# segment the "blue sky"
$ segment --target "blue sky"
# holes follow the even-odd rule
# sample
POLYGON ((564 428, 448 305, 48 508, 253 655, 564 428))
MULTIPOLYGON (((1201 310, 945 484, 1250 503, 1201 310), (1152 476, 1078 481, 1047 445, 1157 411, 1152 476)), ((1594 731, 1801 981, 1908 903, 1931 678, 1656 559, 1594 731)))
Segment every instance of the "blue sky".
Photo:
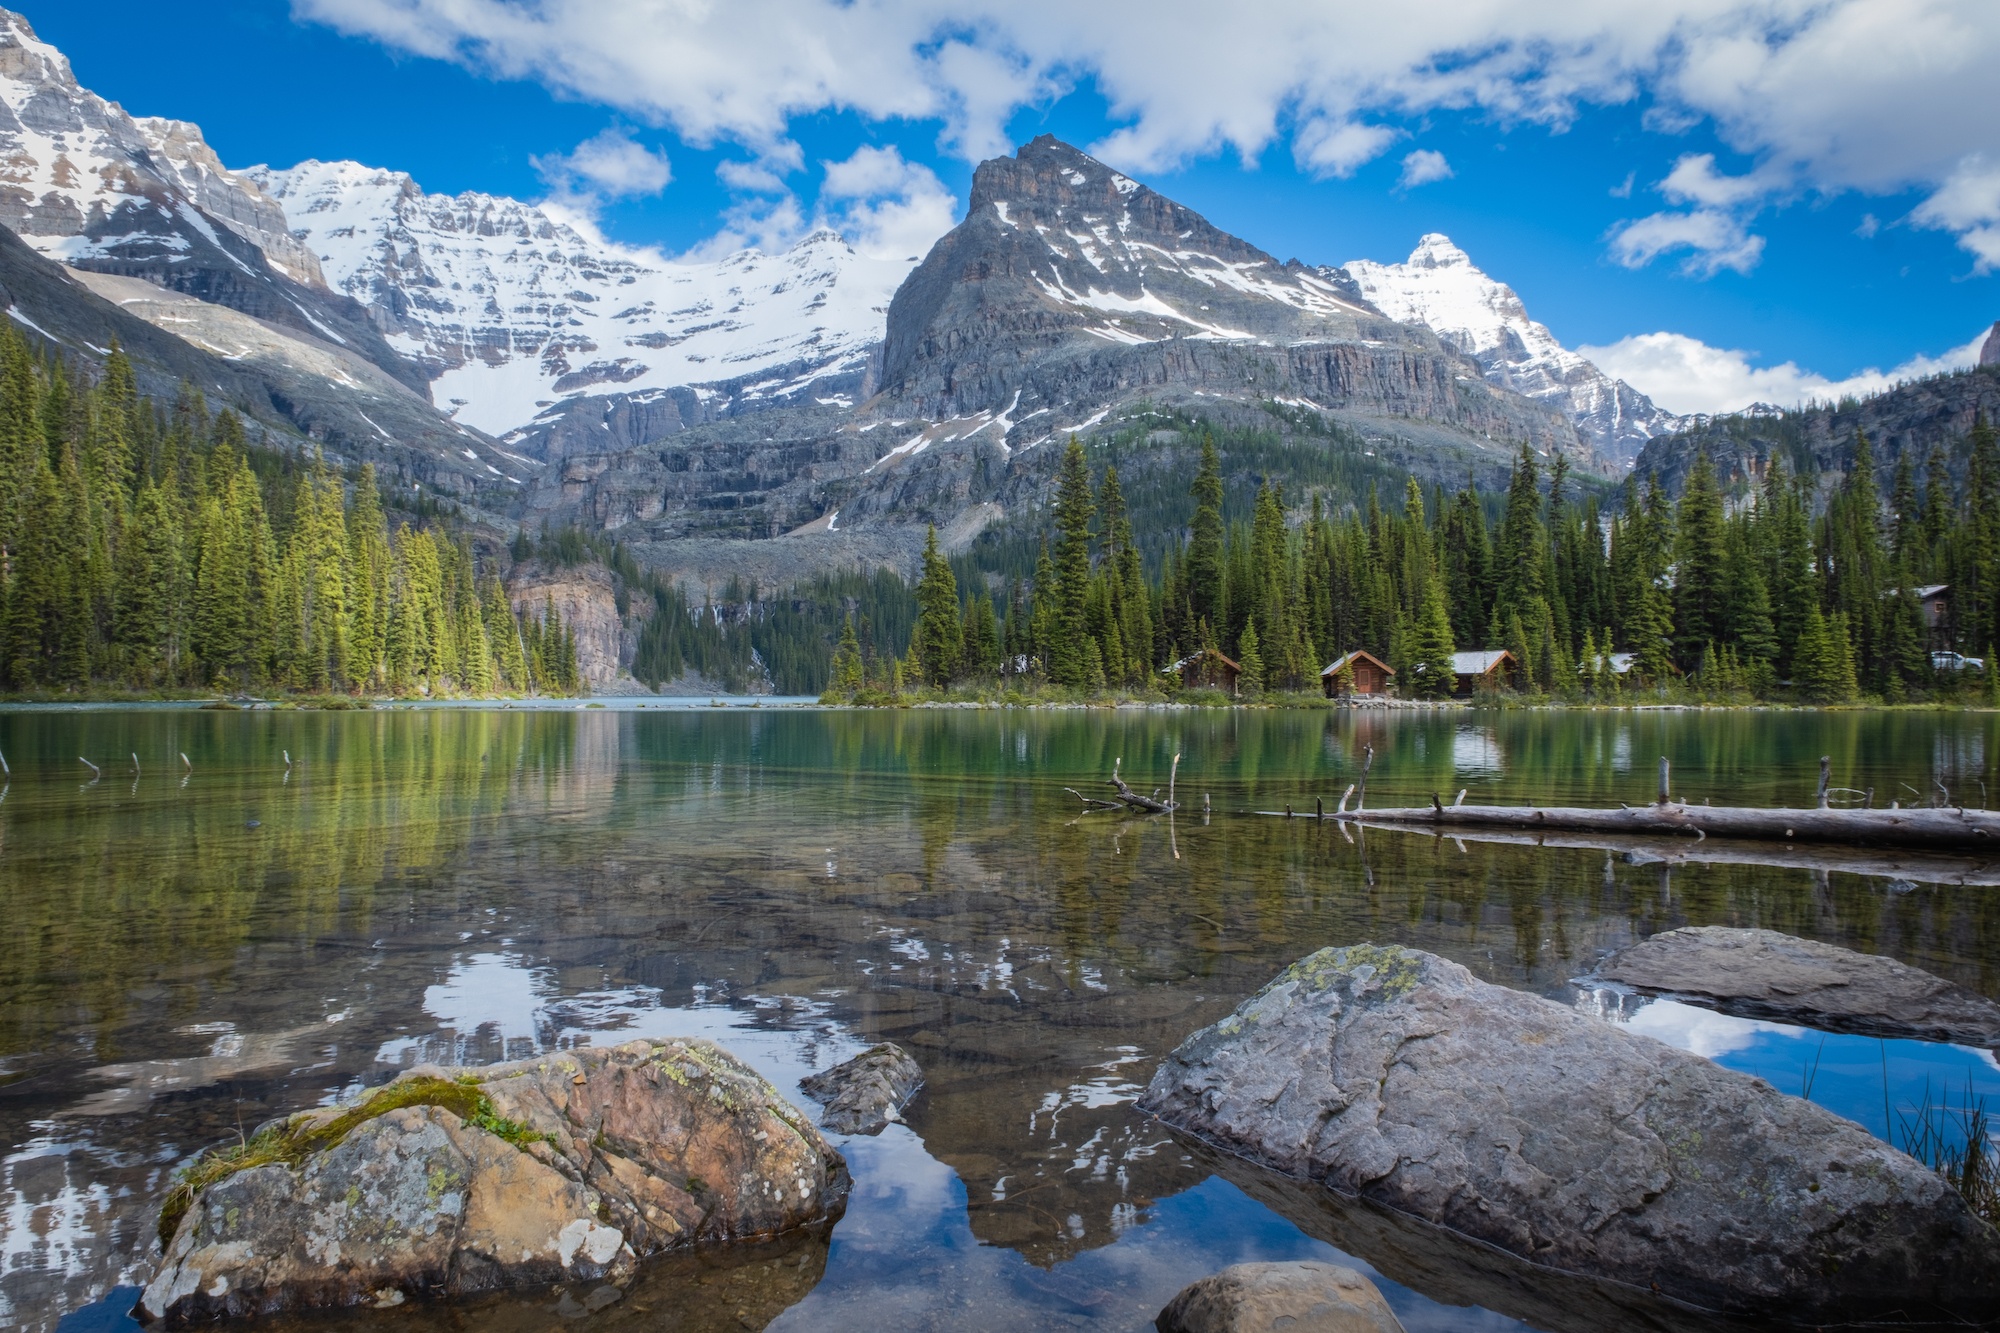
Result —
POLYGON ((671 0, 214 0, 197 7, 101 1, 24 7, 39 33, 69 54, 81 82, 133 112, 194 120, 229 166, 342 157, 410 172, 427 191, 566 197, 615 238, 677 252, 750 240, 777 245, 822 214, 917 245, 963 203, 973 159, 1045 131, 1087 147, 1276 255, 1318 262, 1403 259, 1423 231, 1445 231, 1555 331, 1675 408, 1714 408, 1735 397, 1795 398, 1863 372, 1947 355, 1999 317, 2000 182, 2000 7, 1987 0, 1771 0, 1752 9, 1733 0, 1551 0, 1531 6, 1435 4, 1407 22, 1365 6, 1310 0, 1261 0, 1218 28, 1208 6, 1102 0, 1082 19, 1052 0, 925 11, 925 0, 737 0, 693 24, 671 0), (826 193, 824 167, 868 147, 868 180, 826 193), (1449 176, 1400 184, 1411 154, 1440 155, 1449 176), (568 155, 590 141, 615 150, 609 171, 568 155))

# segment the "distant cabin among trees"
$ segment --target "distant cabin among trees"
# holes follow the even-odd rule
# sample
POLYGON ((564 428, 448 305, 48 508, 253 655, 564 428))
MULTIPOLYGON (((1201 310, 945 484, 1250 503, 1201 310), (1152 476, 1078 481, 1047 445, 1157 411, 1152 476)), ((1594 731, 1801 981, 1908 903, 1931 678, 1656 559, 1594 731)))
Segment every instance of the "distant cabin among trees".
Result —
POLYGON ((1505 650, 1458 651, 1452 655, 1452 668, 1456 681, 1455 692, 1461 695, 1469 695, 1481 690, 1494 690, 1508 687, 1517 664, 1513 654, 1505 650))
POLYGON ((1180 676, 1184 688, 1207 688, 1218 689, 1233 695, 1237 694, 1243 669, 1239 663, 1213 648, 1206 648, 1174 663, 1170 670, 1180 676))
POLYGON ((1396 671, 1367 651, 1358 649, 1348 653, 1323 669, 1320 676, 1325 697, 1334 698, 1352 695, 1371 697, 1385 696, 1389 691, 1396 671))

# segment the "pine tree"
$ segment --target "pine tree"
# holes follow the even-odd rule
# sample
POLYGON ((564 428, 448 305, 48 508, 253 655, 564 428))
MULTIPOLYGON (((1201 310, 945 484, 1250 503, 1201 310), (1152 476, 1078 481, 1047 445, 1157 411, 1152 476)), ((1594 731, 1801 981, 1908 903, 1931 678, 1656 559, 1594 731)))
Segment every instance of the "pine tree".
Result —
POLYGON ((1212 435, 1204 435, 1199 470, 1190 492, 1197 503, 1190 530, 1186 560, 1187 600, 1191 622, 1205 622, 1213 629, 1227 624, 1229 615, 1225 578, 1222 513, 1223 489, 1218 455, 1212 435))
POLYGON ((923 683, 939 689, 949 684, 958 672, 964 648, 955 575, 938 549, 935 526, 929 527, 922 557, 922 574, 916 589, 919 613, 911 648, 923 683))
POLYGON ((1058 684, 1090 689, 1091 678, 1085 646, 1086 634, 1085 614, 1091 575, 1091 525, 1095 505, 1081 441, 1072 435, 1061 465, 1053 513, 1056 529, 1052 555, 1054 569, 1052 642, 1048 649, 1050 678, 1058 684))
POLYGON ((834 653, 830 689, 840 694, 849 696, 861 688, 864 682, 864 671, 860 646, 855 630, 854 620, 851 613, 846 617, 841 635, 834 653))
POLYGON ((1455 689, 1456 679, 1453 669, 1453 657, 1456 650, 1444 588, 1440 580, 1430 579, 1427 585, 1423 604, 1403 649, 1410 664, 1402 678, 1409 682, 1413 694, 1432 697, 1448 697, 1455 689))
POLYGON ((1694 665, 1707 644, 1715 642, 1726 633, 1726 555, 1723 504, 1706 448, 1700 450, 1691 468, 1676 513, 1677 562, 1675 566, 1673 592, 1677 624, 1676 647, 1682 665, 1694 665))
POLYGON ((1245 628, 1240 638, 1238 664, 1240 668, 1239 689, 1244 695, 1255 695, 1261 693, 1264 683, 1264 662, 1254 618, 1245 628))

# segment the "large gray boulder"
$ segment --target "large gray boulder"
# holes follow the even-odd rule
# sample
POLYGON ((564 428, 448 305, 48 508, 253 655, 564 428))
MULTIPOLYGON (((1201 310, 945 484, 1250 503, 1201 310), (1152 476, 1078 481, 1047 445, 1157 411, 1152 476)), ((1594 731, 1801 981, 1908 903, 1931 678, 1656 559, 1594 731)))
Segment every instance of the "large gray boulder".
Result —
POLYGON ((1411 949, 1363 945, 1319 951, 1288 969, 1224 1020, 1191 1036, 1159 1068, 1139 1104, 1172 1126, 1279 1173, 1416 1218, 1556 1273, 1615 1283, 1703 1309, 1779 1316, 1801 1322, 1922 1316, 1981 1318, 2000 1312, 2000 1235, 1973 1214, 1939 1175, 1850 1122, 1750 1077, 1538 997, 1481 982, 1455 963, 1411 949))
POLYGON ((1157 1333, 1402 1333, 1403 1327, 1371 1281, 1351 1268, 1319 1261, 1241 1263, 1201 1279, 1182 1289, 1155 1319, 1157 1333))
POLYGON ((622 1282, 642 1256, 699 1242, 773 1236, 840 1215, 848 1186, 845 1164, 800 1111, 728 1052, 706 1040, 650 1040, 480 1068, 412 1070, 355 1105, 306 1111, 259 1131, 246 1144, 199 1161, 170 1197, 162 1219, 165 1258, 140 1303, 148 1316, 176 1323, 308 1308, 398 1305, 411 1299, 561 1283, 622 1282))
POLYGON ((1689 927, 1663 932, 1608 957, 1594 976, 1651 993, 1690 999, 1729 1013, 1865 1035, 1959 1042, 1987 1046, 2000 1045, 2000 1004, 1924 971, 1890 959, 1769 930, 1720 927, 1689 927))
POLYGON ((892 1043, 880 1043, 845 1062, 802 1079, 801 1090, 823 1104, 820 1126, 843 1134, 875 1134, 900 1117, 900 1112, 924 1082, 921 1068, 906 1051, 892 1043))

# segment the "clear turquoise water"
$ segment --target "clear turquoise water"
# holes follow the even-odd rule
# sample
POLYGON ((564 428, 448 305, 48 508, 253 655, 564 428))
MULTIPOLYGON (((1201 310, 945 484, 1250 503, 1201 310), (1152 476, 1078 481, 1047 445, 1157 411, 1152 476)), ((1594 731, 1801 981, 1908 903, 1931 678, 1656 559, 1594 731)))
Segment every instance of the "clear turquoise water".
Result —
MULTIPOLYGON (((150 1261, 151 1211, 175 1163, 266 1118, 383 1080, 417 1059, 493 1060, 626 1034, 703 1032, 723 1040, 785 1087, 879 1038, 908 1045, 929 1079, 905 1126, 846 1143, 857 1190, 829 1240, 667 1263, 581 1326, 610 1328, 1142 1328, 1181 1284, 1236 1259, 1337 1254, 1187 1154, 1129 1105, 1161 1055, 1310 949, 1372 939, 1449 955, 1487 979, 1574 1002, 1569 982, 1611 949, 1677 924, 1761 925, 1901 958, 1990 995, 2000 991, 2000 891, 1767 867, 1632 865, 1599 851, 1456 843, 1377 829, 1352 842, 1331 825, 1239 813, 1335 803, 1372 745, 1371 805, 1465 799, 1607 804, 1649 798, 1658 755, 1671 757, 1678 791, 1719 802, 1807 803, 1826 753, 1838 784, 1907 800, 1936 783, 1977 805, 1999 741, 1992 716, 1917 714, 1445 714, 728 710, 422 710, 345 714, 109 710, 0 712, 0 886, 9 946, 0 955, 0 1327, 116 1328, 150 1261), (1188 813, 1172 821, 1081 814, 1065 787, 1092 788, 1119 759, 1134 786, 1164 785, 1175 752, 1188 813)), ((1627 1005, 1633 1025, 1797 1093, 1810 1073, 1814 1099, 1892 1138, 1926 1092, 2000 1094, 1990 1052, 1805 1032, 1661 1002, 1627 1005)), ((566 1297, 548 1293, 479 1309, 336 1317, 341 1326, 547 1327, 566 1297)), ((1410 1329, 1520 1328, 1505 1315, 1451 1304, 1451 1287, 1382 1283, 1410 1329)))

